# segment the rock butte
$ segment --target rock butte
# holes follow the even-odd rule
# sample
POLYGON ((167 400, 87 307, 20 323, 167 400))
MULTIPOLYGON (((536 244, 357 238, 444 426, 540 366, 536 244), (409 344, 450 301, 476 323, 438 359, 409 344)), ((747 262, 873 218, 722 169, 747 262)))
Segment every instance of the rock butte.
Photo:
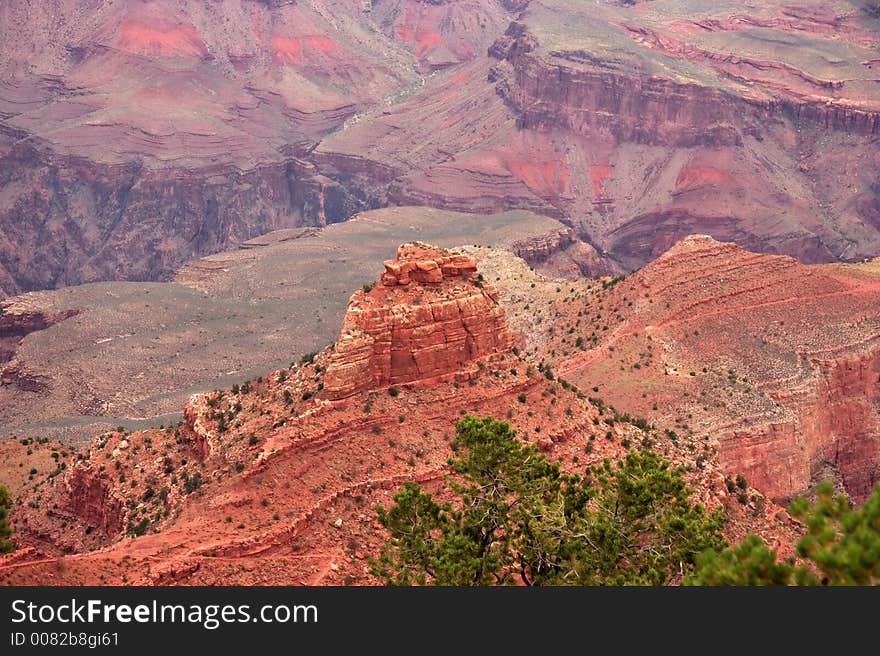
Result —
POLYGON ((468 380, 470 374, 462 367, 481 358, 505 351, 513 345, 513 338, 506 324, 504 310, 495 291, 476 274, 477 266, 473 259, 419 243, 400 245, 395 259, 385 261, 379 285, 365 287, 354 294, 349 302, 340 335, 331 353, 324 383, 323 396, 336 400, 359 391, 416 381, 431 383, 452 377, 460 381, 468 380))

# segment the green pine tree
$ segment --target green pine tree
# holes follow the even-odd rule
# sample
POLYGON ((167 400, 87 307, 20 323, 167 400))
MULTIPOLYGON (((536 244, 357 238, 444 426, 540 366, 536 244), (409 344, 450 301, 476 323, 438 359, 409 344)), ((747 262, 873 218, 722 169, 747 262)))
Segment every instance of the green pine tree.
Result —
POLYGON ((796 543, 796 552, 803 562, 797 563, 793 560, 779 561, 775 551, 768 549, 760 537, 750 533, 740 544, 719 553, 708 551, 699 557, 696 573, 686 581, 693 585, 877 585, 880 581, 880 483, 876 486, 870 497, 858 508, 852 508, 844 495, 834 493, 832 483, 827 481, 818 486, 814 504, 801 497, 790 506, 790 513, 806 525, 806 534, 796 543))
POLYGON ((372 573, 393 585, 484 585, 520 582, 528 585, 661 584, 676 580, 691 570, 699 552, 724 547, 721 531, 725 518, 720 511, 710 513, 689 501, 689 492, 679 470, 650 451, 632 452, 614 466, 609 460, 590 470, 587 479, 564 473, 530 445, 521 442, 506 422, 467 416, 457 423, 454 447, 460 455, 451 461, 453 502, 441 504, 412 481, 394 496, 394 506, 377 508, 378 520, 390 537, 371 564, 372 573))

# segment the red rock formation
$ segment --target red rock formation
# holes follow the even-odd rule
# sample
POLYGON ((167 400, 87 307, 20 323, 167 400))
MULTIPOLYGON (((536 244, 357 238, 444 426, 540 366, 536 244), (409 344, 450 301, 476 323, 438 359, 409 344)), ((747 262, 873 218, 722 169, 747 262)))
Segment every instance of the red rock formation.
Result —
POLYGON ((113 494, 113 484, 108 475, 101 473, 95 468, 77 467, 68 481, 67 506, 66 511, 88 527, 97 531, 105 537, 114 537, 123 530, 125 514, 122 500, 113 494))
MULTIPOLYGON (((732 504, 715 456, 696 460, 689 443, 664 439, 658 431, 644 431, 602 409, 569 381, 554 377, 561 360, 537 373, 538 362, 508 348, 511 339, 497 297, 476 274, 473 259, 412 243, 387 263, 383 282, 354 294, 339 344, 316 355, 312 362, 286 368, 232 389, 194 397, 187 407, 183 426, 103 435, 58 474, 26 488, 12 515, 20 552, 0 562, 0 583, 18 585, 30 583, 217 584, 343 584, 375 582, 365 564, 385 538, 375 524, 375 504, 387 505, 403 481, 416 481, 444 499, 451 447, 451 420, 465 412, 507 418, 525 440, 535 443, 567 471, 575 472, 604 458, 620 458, 632 444, 651 440, 675 462, 687 465, 699 500, 711 507, 732 504), (361 352, 346 346, 345 334, 357 332, 371 347, 361 352), (397 379, 418 380, 419 385, 401 385, 396 394, 379 388, 397 379), (53 557, 65 549, 79 552, 65 560, 53 557), (125 526, 141 533, 140 537, 123 537, 125 526), (114 513, 123 507, 126 515, 119 521, 114 513)), ((563 289, 535 274, 533 288, 521 260, 499 249, 475 249, 485 271, 499 262, 515 265, 518 284, 541 306, 559 296, 558 308, 584 308, 586 281, 571 281, 563 289)), ((792 530, 774 519, 781 509, 768 502, 760 512, 730 511, 734 537, 752 529, 790 546, 792 530)), ((617 362, 604 372, 609 380, 617 370, 617 362)))
POLYGON ((356 292, 349 302, 339 339, 333 348, 325 377, 323 395, 331 399, 339 399, 359 391, 410 382, 434 382, 452 376, 468 377, 462 368, 480 358, 507 350, 513 343, 497 294, 476 275, 476 263, 470 258, 420 244, 404 244, 398 250, 396 259, 385 262, 380 285, 356 292))
POLYGON ((792 421, 774 422, 721 435, 719 441, 721 458, 726 470, 733 474, 742 473, 752 485, 777 498, 785 499, 806 490, 818 479, 831 474, 855 502, 864 501, 880 478, 880 352, 880 345, 868 350, 831 359, 812 357, 808 360, 816 375, 811 385, 799 394, 783 388, 773 393, 774 398, 794 410, 795 417, 792 421))
POLYGON ((207 408, 204 402, 204 396, 194 395, 185 406, 184 413, 184 419, 181 434, 186 441, 197 458, 203 461, 211 454, 211 436, 209 428, 205 424, 204 418, 207 408))
POLYGON ((875 265, 802 265, 792 258, 752 253, 704 235, 689 237, 632 276, 605 292, 601 303, 617 315, 595 347, 572 357, 558 371, 586 386, 600 380, 604 391, 619 408, 662 421, 674 421, 717 445, 719 463, 730 477, 744 475, 749 484, 780 501, 809 490, 812 484, 830 474, 855 501, 863 500, 880 478, 880 276, 875 265))

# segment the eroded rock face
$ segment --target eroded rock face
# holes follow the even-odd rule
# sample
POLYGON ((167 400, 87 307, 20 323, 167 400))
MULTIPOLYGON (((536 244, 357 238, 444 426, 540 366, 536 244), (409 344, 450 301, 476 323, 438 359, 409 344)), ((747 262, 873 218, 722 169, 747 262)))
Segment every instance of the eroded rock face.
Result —
POLYGON ((182 425, 182 434, 190 447, 197 460, 204 460, 211 454, 211 435, 203 420, 203 416, 207 409, 204 396, 194 395, 185 406, 184 413, 184 421, 182 425))
POLYGON ((103 280, 152 280, 169 278, 190 257, 209 254, 277 229, 324 225, 343 220, 366 204, 350 196, 338 185, 316 175, 308 163, 292 158, 242 171, 232 165, 170 170, 98 162, 54 155, 48 162, 46 154, 24 147, 8 150, 0 132, 0 166, 10 171, 0 183, 0 193, 6 200, 0 211, 0 296, 103 280), (53 226, 51 235, 42 235, 34 225, 36 216, 53 226))
MULTIPOLYGON (((597 386, 598 392, 632 415, 642 416, 686 439, 703 440, 703 449, 716 449, 720 466, 730 480, 742 475, 750 485, 782 503, 811 490, 814 484, 828 477, 855 502, 863 501, 880 477, 880 263, 804 265, 789 257, 754 253, 700 234, 684 239, 648 266, 599 292, 583 313, 594 321, 580 337, 584 350, 555 368, 560 375, 584 388, 597 386), (599 314, 608 329, 593 332, 599 314)), ((555 325, 579 327, 571 304, 561 301, 555 325)), ((567 332, 544 347, 543 356, 566 348, 572 339, 567 332)))
POLYGON ((121 500, 113 494, 113 484, 108 476, 104 475, 95 468, 80 467, 74 470, 68 484, 69 490, 67 511, 77 517, 87 526, 96 529, 106 537, 115 537, 122 529, 125 516, 125 510, 121 500))
POLYGON ((787 391, 778 392, 773 395, 793 410, 795 417, 792 421, 773 422, 723 435, 720 440, 720 456, 729 472, 742 472, 750 483, 776 498, 785 499, 810 488, 812 483, 830 475, 854 501, 859 502, 867 498, 880 476, 880 347, 876 346, 861 353, 841 355, 832 359, 810 359, 815 378, 803 393, 787 391))
POLYGON ((481 358, 509 349, 514 342, 497 295, 476 273, 476 263, 468 257, 421 244, 404 244, 399 248, 395 259, 386 261, 380 284, 357 291, 351 298, 339 338, 332 352, 325 379, 323 394, 330 399, 339 399, 363 390, 410 382, 434 382, 450 377, 468 378, 465 366, 481 358))
POLYGON ((118 489, 122 484, 116 482, 110 473, 88 463, 80 463, 69 467, 42 489, 42 494, 32 493, 27 504, 19 506, 14 522, 23 544, 37 547, 48 553, 63 553, 78 552, 105 546, 117 538, 125 526, 127 511, 118 489))

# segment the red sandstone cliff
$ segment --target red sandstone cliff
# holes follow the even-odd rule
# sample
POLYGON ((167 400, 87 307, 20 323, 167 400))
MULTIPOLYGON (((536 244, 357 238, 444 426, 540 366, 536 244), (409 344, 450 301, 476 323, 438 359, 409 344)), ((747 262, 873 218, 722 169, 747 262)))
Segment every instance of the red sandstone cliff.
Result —
POLYGON ((541 236, 518 240, 511 243, 509 248, 514 255, 520 257, 533 267, 540 265, 543 272, 570 279, 586 276, 597 276, 620 272, 618 267, 601 256, 594 246, 579 240, 571 228, 564 227, 541 236))
POLYGON ((857 502, 864 501, 880 478, 880 347, 874 346, 860 352, 808 357, 811 380, 793 388, 782 385, 773 385, 772 397, 791 411, 792 419, 778 420, 728 432, 719 436, 719 453, 727 472, 744 474, 751 484, 776 498, 785 499, 809 489, 816 481, 829 476, 857 502))
POLYGON ((332 350, 324 382, 324 395, 334 400, 360 391, 415 381, 430 383, 452 376, 466 379, 468 375, 462 368, 480 358, 504 351, 512 346, 513 339, 506 325, 504 312, 493 289, 476 274, 476 263, 470 258, 420 244, 406 244, 399 247, 396 259, 386 261, 379 285, 356 292, 350 300, 339 338, 332 350))

